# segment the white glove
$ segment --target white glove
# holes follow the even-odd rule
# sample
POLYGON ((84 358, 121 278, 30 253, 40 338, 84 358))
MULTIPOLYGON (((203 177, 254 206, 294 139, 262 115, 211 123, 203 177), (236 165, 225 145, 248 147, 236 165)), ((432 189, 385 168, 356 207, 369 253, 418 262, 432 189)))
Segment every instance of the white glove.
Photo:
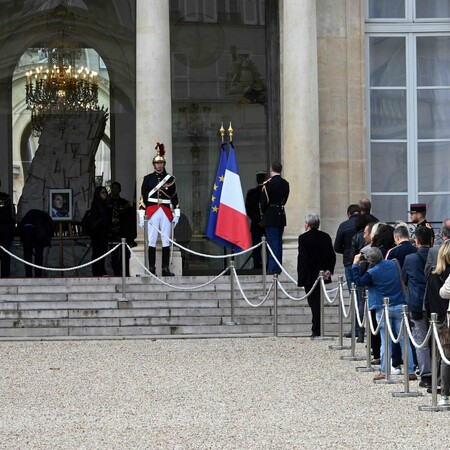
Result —
POLYGON ((174 211, 173 218, 172 222, 173 222, 175 228, 178 223, 180 218, 181 212, 179 208, 176 208, 174 211))
POLYGON ((142 228, 144 228, 145 222, 144 224, 145 215, 145 211, 143 210, 137 210, 137 211, 139 218, 139 226, 142 228))

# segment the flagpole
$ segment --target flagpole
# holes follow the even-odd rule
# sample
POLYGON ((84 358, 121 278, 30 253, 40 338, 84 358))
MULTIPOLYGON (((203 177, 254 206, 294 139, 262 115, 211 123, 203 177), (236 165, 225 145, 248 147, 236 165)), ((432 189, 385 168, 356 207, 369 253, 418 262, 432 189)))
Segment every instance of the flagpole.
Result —
POLYGON ((229 126, 228 131, 230 144, 231 143, 233 142, 233 129, 231 125, 231 120, 229 126))
MULTIPOLYGON (((222 146, 225 142, 225 130, 223 124, 223 120, 221 123, 221 127, 219 131, 221 136, 221 140, 222 146)), ((223 269, 225 270, 227 267, 227 260, 228 259, 224 258, 223 263, 223 269)), ((223 248, 223 252, 224 256, 228 253, 227 252, 225 245, 223 248)))
POLYGON ((221 127, 219 131, 220 131, 221 138, 221 142, 224 143, 224 140, 225 130, 223 126, 223 121, 221 124, 221 127))

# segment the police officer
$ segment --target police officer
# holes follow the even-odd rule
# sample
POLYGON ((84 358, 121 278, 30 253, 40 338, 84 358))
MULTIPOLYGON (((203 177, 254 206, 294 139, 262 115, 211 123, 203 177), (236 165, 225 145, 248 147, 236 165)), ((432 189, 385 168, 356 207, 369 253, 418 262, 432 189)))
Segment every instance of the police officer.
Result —
MULTIPOLYGON (((156 274, 155 266, 156 252, 156 245, 158 234, 158 229, 162 232, 161 236, 162 248, 162 276, 174 276, 169 267, 170 257, 170 242, 168 238, 171 234, 172 221, 175 227, 180 217, 180 212, 176 187, 176 182, 175 177, 165 171, 166 160, 164 143, 156 143, 156 154, 152 161, 155 171, 145 176, 142 184, 141 191, 142 199, 145 206, 145 214, 148 219, 148 247, 149 269, 151 273, 156 274)), ((143 226, 142 219, 140 225, 143 226)))
POLYGON ((416 224, 417 227, 424 226, 431 229, 433 242, 435 238, 435 234, 431 224, 426 220, 426 204, 422 203, 416 203, 414 204, 410 204, 410 209, 408 212, 410 215, 412 223, 416 224))

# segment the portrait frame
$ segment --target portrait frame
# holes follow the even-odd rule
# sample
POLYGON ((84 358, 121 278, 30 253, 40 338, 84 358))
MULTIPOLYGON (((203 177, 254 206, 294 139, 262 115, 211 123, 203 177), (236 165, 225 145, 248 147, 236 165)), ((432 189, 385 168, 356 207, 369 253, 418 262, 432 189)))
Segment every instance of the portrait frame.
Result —
POLYGON ((48 207, 49 214, 54 221, 72 221, 73 217, 72 193, 72 189, 49 189, 49 209, 48 207))

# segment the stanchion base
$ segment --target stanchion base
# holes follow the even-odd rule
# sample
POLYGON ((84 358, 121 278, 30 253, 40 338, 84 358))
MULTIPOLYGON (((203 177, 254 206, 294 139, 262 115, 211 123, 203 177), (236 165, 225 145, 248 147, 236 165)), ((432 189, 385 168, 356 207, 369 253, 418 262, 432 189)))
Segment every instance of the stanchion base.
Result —
POLYGON ((392 392, 392 396, 395 397, 417 397, 422 396, 424 395, 420 392, 416 391, 404 392, 406 391, 400 391, 398 392, 392 392))
POLYGON ((386 379, 374 380, 372 381, 376 384, 398 384, 403 382, 403 380, 398 378, 389 378, 391 379, 386 379))
POLYGON ((372 367, 357 367, 354 369, 358 372, 375 372, 373 371, 377 370, 372 367))
POLYGON ((366 359, 365 357, 355 356, 347 355, 345 355, 340 357, 341 360, 358 361, 362 361, 366 359))
MULTIPOLYGON (((131 298, 119 297, 120 298, 115 298, 114 300, 119 302, 119 306, 120 304, 124 305, 128 303, 131 303, 132 299, 131 298)), ((120 306, 119 307, 120 309, 120 306)))
POLYGON ((225 322, 225 325, 232 326, 238 325, 238 324, 237 322, 229 321, 230 322, 225 322))
POLYGON ((444 411, 438 406, 426 405, 422 405, 418 407, 419 411, 426 411, 437 412, 444 411))
POLYGON ((351 349, 351 347, 350 346, 340 345, 330 345, 328 348, 332 350, 336 350, 351 349))

